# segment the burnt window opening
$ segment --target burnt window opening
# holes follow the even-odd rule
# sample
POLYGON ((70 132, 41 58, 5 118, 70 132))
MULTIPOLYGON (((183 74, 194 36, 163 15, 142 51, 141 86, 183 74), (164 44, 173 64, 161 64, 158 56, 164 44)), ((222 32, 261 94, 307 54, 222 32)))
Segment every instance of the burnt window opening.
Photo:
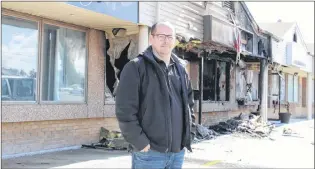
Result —
POLYGON ((261 55, 264 47, 262 42, 263 41, 259 40, 258 45, 258 55, 261 55))
POLYGON ((107 52, 110 47, 110 44, 108 38, 106 41, 106 63, 106 84, 109 90, 111 98, 112 97, 114 97, 115 88, 117 87, 117 78, 119 81, 121 72, 126 64, 129 62, 128 55, 128 50, 130 46, 130 41, 128 44, 123 50, 121 53, 119 58, 114 60, 114 66, 111 62, 110 59, 111 57, 107 52), (116 72, 115 70, 116 68, 116 72))
POLYGON ((208 101, 206 100, 215 101, 229 101, 230 87, 230 64, 231 63, 222 61, 216 60, 205 60, 204 64, 203 85, 203 100, 208 101))
POLYGON ((253 35, 249 33, 242 31, 241 34, 241 45, 242 51, 253 52, 253 35))
POLYGON ((130 45, 130 41, 129 43, 124 49, 121 53, 120 57, 117 59, 115 59, 115 65, 114 63, 115 67, 120 71, 117 74, 118 79, 120 79, 120 76, 121 72, 126 64, 129 62, 128 55, 128 50, 130 45))
POLYGON ((231 9, 231 12, 235 13, 235 11, 234 2, 232 1, 223 1, 222 3, 222 7, 225 8, 229 9, 230 11, 231 9))
POLYGON ((105 50, 106 56, 106 62, 105 60, 106 68, 106 84, 109 89, 111 93, 111 96, 114 90, 114 85, 116 81, 115 75, 115 71, 113 66, 110 62, 110 57, 107 53, 107 52, 110 47, 109 41, 107 38, 106 43, 106 52, 105 50))
POLYGON ((293 42, 297 42, 297 37, 296 33, 294 33, 293 38, 293 42))
POLYGON ((267 56, 267 51, 266 53, 265 45, 262 41, 261 38, 258 43, 258 55, 261 56, 267 56))

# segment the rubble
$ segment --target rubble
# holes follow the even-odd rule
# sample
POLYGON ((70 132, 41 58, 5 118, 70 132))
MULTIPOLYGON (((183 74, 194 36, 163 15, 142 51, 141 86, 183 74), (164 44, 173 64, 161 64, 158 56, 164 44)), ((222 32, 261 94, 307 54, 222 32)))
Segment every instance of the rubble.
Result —
POLYGON ((264 124, 259 122, 260 118, 260 116, 252 115, 254 114, 249 115, 245 115, 241 113, 239 116, 232 119, 230 119, 225 122, 220 122, 219 124, 211 126, 208 128, 201 125, 196 124, 196 130, 194 134, 193 141, 195 143, 200 141, 214 139, 218 136, 228 134, 239 133, 251 136, 252 137, 259 138, 268 137, 275 126, 270 123, 264 124))
POLYGON ((100 141, 97 143, 92 143, 91 145, 87 145, 83 144, 82 147, 89 148, 99 149, 112 150, 127 150, 129 145, 124 139, 121 133, 117 131, 110 131, 102 127, 101 126, 100 137, 100 141))
POLYGON ((275 126, 270 123, 265 124, 259 122, 260 120, 260 116, 257 116, 252 114, 248 116, 249 115, 243 115, 242 112, 239 116, 232 119, 228 120, 225 122, 221 122, 217 125, 211 126, 208 128, 220 134, 224 134, 241 133, 247 134, 253 137, 263 138, 264 137, 268 137, 272 130, 275 126))

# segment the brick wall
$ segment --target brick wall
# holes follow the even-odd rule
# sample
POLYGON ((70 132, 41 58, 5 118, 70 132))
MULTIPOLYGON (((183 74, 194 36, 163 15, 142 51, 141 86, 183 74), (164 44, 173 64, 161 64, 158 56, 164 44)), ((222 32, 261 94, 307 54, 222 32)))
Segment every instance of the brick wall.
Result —
MULTIPOLYGON (((247 115, 251 113, 252 112, 256 111, 257 107, 255 106, 244 106, 244 108, 239 108, 239 109, 234 111, 216 112, 211 112, 203 113, 202 116, 202 121, 201 119, 202 124, 206 126, 215 125, 219 123, 219 122, 223 122, 240 115, 241 113, 243 114, 247 114, 247 115)), ((195 113, 196 118, 195 122, 198 123, 198 112, 195 113)))
POLYGON ((40 151, 41 150, 45 150, 75 146, 79 146, 83 144, 87 144, 94 143, 99 141, 99 137, 100 127, 104 127, 111 130, 119 130, 118 124, 116 118, 94 118, 92 119, 61 120, 51 121, 25 122, 13 123, 2 123, 2 155, 8 155, 24 153, 40 151))

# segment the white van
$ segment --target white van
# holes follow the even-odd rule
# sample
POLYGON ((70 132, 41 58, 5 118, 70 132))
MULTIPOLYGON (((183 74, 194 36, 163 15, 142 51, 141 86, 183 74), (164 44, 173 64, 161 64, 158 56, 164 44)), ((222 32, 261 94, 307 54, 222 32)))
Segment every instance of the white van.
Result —
POLYGON ((10 76, 2 75, 2 101, 35 101, 36 89, 36 82, 35 78, 26 77, 14 76, 10 76))

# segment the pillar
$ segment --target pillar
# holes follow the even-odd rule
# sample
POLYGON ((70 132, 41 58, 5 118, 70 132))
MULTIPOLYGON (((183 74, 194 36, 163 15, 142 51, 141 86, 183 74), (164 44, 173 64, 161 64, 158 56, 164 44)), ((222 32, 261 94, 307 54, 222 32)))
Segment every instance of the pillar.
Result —
POLYGON ((139 34, 138 39, 139 37, 138 42, 138 53, 141 53, 145 51, 149 44, 149 31, 148 27, 143 25, 139 25, 139 34))
POLYGON ((268 116, 267 118, 268 112, 268 103, 267 105, 268 97, 268 69, 267 60, 263 59, 260 62, 260 84, 261 82, 260 89, 261 89, 260 96, 260 108, 261 122, 267 122, 268 116))

